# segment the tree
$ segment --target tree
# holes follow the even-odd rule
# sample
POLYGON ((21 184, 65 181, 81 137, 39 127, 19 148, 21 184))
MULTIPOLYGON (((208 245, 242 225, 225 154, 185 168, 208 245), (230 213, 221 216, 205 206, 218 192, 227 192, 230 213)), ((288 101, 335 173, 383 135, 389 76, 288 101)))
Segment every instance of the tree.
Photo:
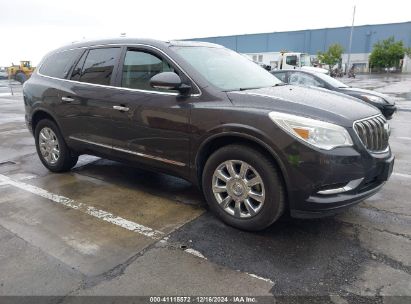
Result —
POLYGON ((403 59, 405 54, 411 54, 411 48, 404 47, 403 41, 395 41, 393 36, 387 39, 377 42, 374 46, 369 58, 370 65, 371 67, 384 68, 396 67, 398 68, 400 64, 400 60, 403 59))
POLYGON ((333 44, 329 46, 328 50, 325 52, 318 52, 318 58, 320 62, 329 66, 330 73, 333 66, 341 61, 341 57, 344 50, 342 46, 341 45, 337 43, 338 44, 333 44))

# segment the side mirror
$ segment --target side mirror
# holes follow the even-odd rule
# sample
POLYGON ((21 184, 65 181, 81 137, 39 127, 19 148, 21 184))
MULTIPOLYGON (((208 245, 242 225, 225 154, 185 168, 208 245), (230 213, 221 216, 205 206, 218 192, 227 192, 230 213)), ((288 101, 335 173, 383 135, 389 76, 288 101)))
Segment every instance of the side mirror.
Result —
POLYGON ((176 73, 172 72, 164 72, 157 74, 151 78, 149 82, 151 87, 159 89, 174 90, 182 91, 186 91, 188 86, 182 83, 181 79, 176 73))

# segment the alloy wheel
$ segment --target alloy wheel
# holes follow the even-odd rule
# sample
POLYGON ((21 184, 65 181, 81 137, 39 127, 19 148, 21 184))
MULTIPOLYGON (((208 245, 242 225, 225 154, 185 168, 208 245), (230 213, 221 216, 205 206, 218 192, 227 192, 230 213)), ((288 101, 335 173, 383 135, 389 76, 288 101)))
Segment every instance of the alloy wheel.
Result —
POLYGON ((223 210, 229 214, 237 218, 248 218, 256 215, 261 209, 265 201, 265 190, 264 183, 259 173, 252 166, 245 162, 240 160, 227 160, 219 165, 214 172, 212 180, 212 191, 218 203, 223 210))

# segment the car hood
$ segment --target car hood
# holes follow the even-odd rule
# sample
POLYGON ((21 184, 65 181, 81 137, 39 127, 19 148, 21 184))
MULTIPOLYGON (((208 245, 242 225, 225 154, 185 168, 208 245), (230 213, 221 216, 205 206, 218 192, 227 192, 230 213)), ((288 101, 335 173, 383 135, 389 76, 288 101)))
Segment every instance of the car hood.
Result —
POLYGON ((378 109, 355 98, 342 94, 329 91, 324 89, 303 87, 290 85, 283 85, 274 87, 248 90, 242 91, 233 91, 226 93, 235 106, 252 108, 262 108, 271 111, 276 111, 303 116, 338 124, 344 126, 351 127, 354 121, 375 115, 380 114, 378 109))
POLYGON ((390 97, 386 95, 375 91, 364 89, 348 87, 349 88, 339 88, 339 91, 347 94, 358 95, 358 96, 361 95, 365 94, 377 96, 382 98, 389 104, 394 105, 395 103, 395 101, 390 97))

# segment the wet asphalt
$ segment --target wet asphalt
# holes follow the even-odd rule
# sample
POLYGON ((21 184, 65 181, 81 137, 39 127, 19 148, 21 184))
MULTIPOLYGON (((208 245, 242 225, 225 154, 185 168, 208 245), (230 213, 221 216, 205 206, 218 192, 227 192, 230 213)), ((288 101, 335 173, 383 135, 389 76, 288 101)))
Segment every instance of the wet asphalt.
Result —
POLYGON ((338 216, 313 220, 298 220, 285 216, 267 230, 257 233, 248 233, 226 226, 208 212, 202 194, 186 181, 166 175, 149 172, 90 156, 82 156, 78 164, 70 173, 52 174, 42 166, 35 152, 34 140, 24 126, 24 112, 20 84, 0 80, 0 296, 52 296, 43 300, 52 303, 72 303, 77 295, 131 296, 136 295, 244 295, 275 297, 278 303, 304 303, 311 301, 334 303, 411 303, 411 75, 360 75, 355 79, 343 79, 352 86, 374 89, 390 95, 396 99, 399 110, 390 122, 392 133, 390 141, 396 160, 393 176, 379 193, 338 216))

